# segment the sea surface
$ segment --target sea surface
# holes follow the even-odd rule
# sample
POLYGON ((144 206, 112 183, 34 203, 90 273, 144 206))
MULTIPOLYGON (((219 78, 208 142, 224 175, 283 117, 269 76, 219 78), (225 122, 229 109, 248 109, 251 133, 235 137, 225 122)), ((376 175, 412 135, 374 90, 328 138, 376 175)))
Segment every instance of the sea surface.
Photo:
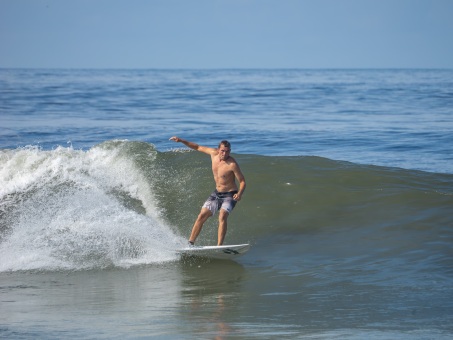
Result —
MULTIPOLYGON (((0 338, 17 339, 453 339, 453 70, 76 70, 0 69, 0 338), (251 251, 234 261, 181 259, 175 251, 185 245, 201 205, 214 188, 209 157, 168 140, 174 135, 214 148, 221 139, 228 139, 247 181, 247 191, 230 216, 225 244, 251 243, 251 251)), ((218 236, 216 216, 207 222, 197 242, 201 245, 214 245, 218 236)))

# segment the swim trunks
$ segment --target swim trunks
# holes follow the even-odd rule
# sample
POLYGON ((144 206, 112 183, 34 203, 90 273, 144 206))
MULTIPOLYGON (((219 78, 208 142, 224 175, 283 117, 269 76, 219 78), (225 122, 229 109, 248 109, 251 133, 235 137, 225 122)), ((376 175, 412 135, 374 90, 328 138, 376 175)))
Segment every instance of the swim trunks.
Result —
POLYGON ((237 202, 232 197, 239 191, 222 192, 218 192, 216 189, 208 198, 202 207, 209 209, 213 215, 221 208, 225 210, 230 214, 237 202))

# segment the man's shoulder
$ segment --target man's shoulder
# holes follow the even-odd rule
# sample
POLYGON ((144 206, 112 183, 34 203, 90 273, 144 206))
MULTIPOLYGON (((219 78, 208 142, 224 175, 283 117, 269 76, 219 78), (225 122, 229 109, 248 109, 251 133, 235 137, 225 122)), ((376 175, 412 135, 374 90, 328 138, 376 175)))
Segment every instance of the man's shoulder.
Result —
POLYGON ((231 156, 229 156, 229 158, 227 160, 227 164, 232 165, 238 165, 238 164, 235 158, 231 156))

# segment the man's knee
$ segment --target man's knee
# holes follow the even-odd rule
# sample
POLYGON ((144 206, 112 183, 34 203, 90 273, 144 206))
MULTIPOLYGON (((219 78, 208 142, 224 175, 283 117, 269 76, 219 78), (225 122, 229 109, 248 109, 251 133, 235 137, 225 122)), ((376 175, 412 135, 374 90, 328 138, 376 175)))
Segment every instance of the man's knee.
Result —
POLYGON ((228 211, 224 210, 225 209, 220 209, 219 214, 219 220, 222 221, 226 221, 229 215, 228 211))
POLYGON ((200 220, 204 220, 204 221, 208 219, 208 218, 213 215, 212 214, 210 210, 208 209, 202 208, 198 216, 199 221, 200 220))

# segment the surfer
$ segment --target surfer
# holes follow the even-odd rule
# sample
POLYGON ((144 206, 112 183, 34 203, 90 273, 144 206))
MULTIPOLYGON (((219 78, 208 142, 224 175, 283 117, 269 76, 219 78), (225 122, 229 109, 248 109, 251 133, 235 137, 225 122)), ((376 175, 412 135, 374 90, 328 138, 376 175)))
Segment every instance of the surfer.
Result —
POLYGON ((225 140, 220 142, 218 148, 213 148, 199 145, 174 136, 169 140, 182 143, 191 149, 205 153, 211 156, 212 168, 216 188, 203 205, 199 214, 193 226, 189 241, 190 244, 193 245, 207 219, 219 211, 218 241, 218 245, 222 245, 227 231, 227 220, 229 215, 238 201, 240 201, 246 187, 246 183, 245 178, 238 164, 234 158, 230 156, 231 146, 229 142, 225 140), (239 183, 239 190, 237 186, 236 179, 239 183))

